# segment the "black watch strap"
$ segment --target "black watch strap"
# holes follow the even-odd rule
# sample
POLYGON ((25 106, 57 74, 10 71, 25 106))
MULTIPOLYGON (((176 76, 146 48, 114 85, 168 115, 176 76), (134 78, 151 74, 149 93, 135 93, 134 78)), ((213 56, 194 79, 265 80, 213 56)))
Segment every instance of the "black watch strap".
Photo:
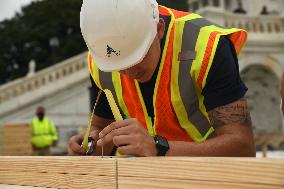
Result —
POLYGON ((167 139, 161 136, 157 135, 155 137, 154 135, 154 139, 157 151, 157 156, 165 156, 167 152, 169 149, 169 145, 167 139))

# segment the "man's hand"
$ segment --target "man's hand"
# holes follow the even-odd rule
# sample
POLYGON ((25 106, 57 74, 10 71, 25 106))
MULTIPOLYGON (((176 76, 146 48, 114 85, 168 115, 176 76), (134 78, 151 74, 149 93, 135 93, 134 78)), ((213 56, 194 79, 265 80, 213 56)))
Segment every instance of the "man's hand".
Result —
MULTIPOLYGON (((68 155, 86 155, 86 151, 81 147, 82 142, 84 138, 84 135, 80 134, 82 135, 76 135, 72 137, 69 141, 68 148, 67 146, 68 155)), ((93 141, 97 141, 99 139, 98 134, 100 132, 96 131, 92 131, 90 134, 90 136, 95 140, 93 141)))
POLYGON ((120 121, 114 122, 109 125, 100 132, 99 137, 100 139, 97 144, 99 146, 114 142, 114 145, 118 147, 118 152, 122 155, 148 156, 156 156, 157 152, 154 140, 152 136, 151 137, 138 120, 134 119, 128 119, 120 121))

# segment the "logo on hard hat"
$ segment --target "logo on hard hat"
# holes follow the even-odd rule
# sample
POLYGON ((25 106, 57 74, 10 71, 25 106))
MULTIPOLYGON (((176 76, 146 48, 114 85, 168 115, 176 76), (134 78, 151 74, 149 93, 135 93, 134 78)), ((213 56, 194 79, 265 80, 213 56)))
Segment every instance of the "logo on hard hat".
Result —
POLYGON ((120 51, 116 51, 111 47, 108 45, 107 46, 107 55, 106 56, 110 58, 111 56, 116 55, 116 56, 120 56, 120 51))

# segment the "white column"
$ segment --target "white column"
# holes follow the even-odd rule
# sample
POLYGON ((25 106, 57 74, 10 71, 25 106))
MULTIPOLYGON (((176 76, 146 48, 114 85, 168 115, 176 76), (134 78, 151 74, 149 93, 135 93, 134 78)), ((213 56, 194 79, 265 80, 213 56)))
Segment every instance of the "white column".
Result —
POLYGON ((219 0, 220 7, 219 8, 223 10, 225 10, 226 9, 225 4, 225 0, 219 0))
POLYGON ((198 2, 199 9, 202 9, 203 8, 203 4, 202 4, 201 0, 196 1, 198 2))
POLYGON ((213 0, 209 0, 208 2, 209 6, 211 6, 212 8, 213 4, 213 0))

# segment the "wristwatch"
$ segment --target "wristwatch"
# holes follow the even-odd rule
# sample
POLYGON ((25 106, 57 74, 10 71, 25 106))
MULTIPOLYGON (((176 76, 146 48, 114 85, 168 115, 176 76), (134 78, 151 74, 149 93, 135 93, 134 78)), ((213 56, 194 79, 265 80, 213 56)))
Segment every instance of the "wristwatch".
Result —
POLYGON ((154 135, 154 139, 157 151, 157 156, 165 156, 167 152, 169 149, 169 145, 167 139, 161 136, 157 135, 155 137, 154 135))

